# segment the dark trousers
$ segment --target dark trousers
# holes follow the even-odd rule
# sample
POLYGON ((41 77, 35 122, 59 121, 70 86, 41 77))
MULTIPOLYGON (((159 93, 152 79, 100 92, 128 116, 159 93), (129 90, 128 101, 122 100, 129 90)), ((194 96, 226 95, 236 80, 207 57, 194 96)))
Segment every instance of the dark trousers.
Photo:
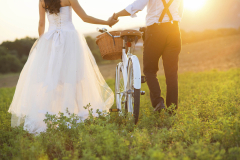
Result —
POLYGON ((143 61, 143 71, 146 77, 147 84, 149 88, 152 105, 154 108, 161 101, 165 102, 161 95, 161 91, 159 83, 157 77, 157 71, 159 70, 158 66, 160 57, 162 56, 163 64, 166 80, 167 89, 166 100, 166 104, 168 107, 174 104, 177 110, 178 104, 178 68, 179 54, 181 50, 181 37, 178 23, 174 22, 173 24, 171 23, 154 24, 148 27, 145 34, 144 46, 143 61))

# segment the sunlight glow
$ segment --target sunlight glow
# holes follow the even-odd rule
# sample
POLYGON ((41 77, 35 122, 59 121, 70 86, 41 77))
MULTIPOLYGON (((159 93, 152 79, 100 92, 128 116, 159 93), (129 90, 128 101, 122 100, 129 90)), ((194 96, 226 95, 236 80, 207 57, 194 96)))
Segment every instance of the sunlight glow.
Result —
POLYGON ((203 8, 207 0, 184 0, 184 8, 188 10, 195 11, 199 10, 199 9, 203 8))

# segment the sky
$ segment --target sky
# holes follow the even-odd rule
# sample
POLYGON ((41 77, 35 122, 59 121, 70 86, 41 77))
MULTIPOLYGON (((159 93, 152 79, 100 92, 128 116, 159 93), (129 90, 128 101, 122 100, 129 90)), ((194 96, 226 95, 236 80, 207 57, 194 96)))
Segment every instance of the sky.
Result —
MULTIPOLYGON (((39 19, 38 0, 0 0, 0 42, 7 40, 14 40, 17 38, 22 38, 27 36, 34 37, 38 37, 38 23, 39 19)), ((87 14, 97 18, 107 20, 115 12, 117 12, 125 8, 129 4, 135 0, 79 0, 80 5, 81 5, 87 14)), ((130 28, 137 26, 144 26, 145 24, 146 8, 144 11, 139 13, 137 18, 124 17, 120 23, 115 25, 113 29, 130 28)), ((95 32, 97 27, 104 27, 108 28, 110 27, 100 25, 96 25, 85 23, 76 15, 73 10, 73 22, 76 29, 80 32, 84 33, 88 33, 95 32)), ((48 28, 48 22, 46 19, 46 27, 45 32, 48 28)))
MULTIPOLYGON (((183 18, 181 24, 181 29, 188 31, 201 31, 207 29, 211 29, 231 27, 240 27, 240 0, 184 0, 185 4, 184 13, 183 18)), ((17 38, 23 38, 27 36, 32 37, 38 37, 38 25, 39 17, 38 0, 0 0, 0 44, 4 41, 9 40, 11 41, 17 38)), ((87 14, 97 18, 107 20, 115 12, 117 12, 125 8, 135 0, 78 0, 80 4, 83 8, 87 14)), ((141 26, 145 26, 146 8, 143 11, 138 13, 136 18, 126 17, 120 18, 120 22, 113 27, 112 29, 106 26, 89 24, 84 22, 73 12, 73 22, 76 29, 80 32, 84 34, 96 32, 96 28, 104 27, 110 30, 117 30, 133 28, 141 26)), ((46 26, 45 33, 48 28, 48 22, 46 19, 46 26)))

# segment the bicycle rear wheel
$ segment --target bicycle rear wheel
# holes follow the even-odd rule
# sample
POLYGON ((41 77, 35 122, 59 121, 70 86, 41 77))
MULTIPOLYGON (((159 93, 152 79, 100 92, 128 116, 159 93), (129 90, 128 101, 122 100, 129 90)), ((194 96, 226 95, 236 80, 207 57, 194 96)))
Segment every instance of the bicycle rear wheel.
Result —
POLYGON ((117 108, 121 111, 127 112, 127 108, 125 89, 124 84, 123 73, 121 67, 122 69, 122 64, 121 62, 117 65, 116 69, 115 78, 115 96, 117 108))
POLYGON ((134 88, 134 83, 137 83, 134 80, 133 64, 131 59, 129 60, 128 69, 128 73, 127 90, 127 104, 128 112, 130 112, 134 117, 135 124, 137 124, 139 116, 140 102, 140 89, 138 89, 134 88))

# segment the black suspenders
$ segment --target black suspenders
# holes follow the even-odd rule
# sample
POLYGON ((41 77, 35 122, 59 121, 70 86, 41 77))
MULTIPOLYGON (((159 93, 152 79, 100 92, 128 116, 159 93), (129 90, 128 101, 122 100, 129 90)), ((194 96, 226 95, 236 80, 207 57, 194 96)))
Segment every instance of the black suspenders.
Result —
POLYGON ((169 17, 170 21, 174 20, 173 19, 172 14, 170 12, 169 8, 173 2, 175 0, 171 0, 167 3, 166 4, 166 0, 162 0, 164 7, 164 8, 161 15, 159 19, 159 22, 163 22, 162 21, 166 13, 169 17))

